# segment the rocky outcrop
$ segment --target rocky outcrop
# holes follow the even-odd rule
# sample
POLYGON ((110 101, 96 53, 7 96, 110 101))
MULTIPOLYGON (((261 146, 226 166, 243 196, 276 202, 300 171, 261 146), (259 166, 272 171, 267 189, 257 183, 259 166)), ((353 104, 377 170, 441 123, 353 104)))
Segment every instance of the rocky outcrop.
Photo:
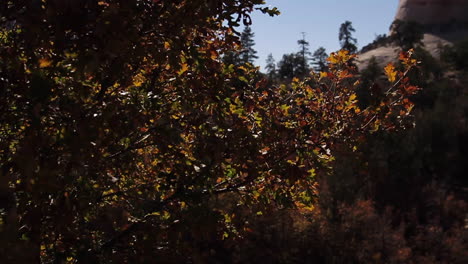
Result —
MULTIPOLYGON (((440 57, 441 47, 468 38, 468 0, 400 0, 396 15, 394 20, 411 21, 419 23, 425 33, 422 42, 426 50, 436 58, 440 57)), ((394 43, 386 43, 371 50, 361 53, 357 64, 360 69, 367 68, 367 63, 371 57, 375 57, 379 65, 382 66, 396 59, 401 49, 394 43)), ((390 35, 394 32, 390 31, 390 35)))
POLYGON ((468 0, 400 0, 397 13, 395 19, 406 21, 414 21, 424 25, 435 25, 455 23, 461 23, 468 22, 468 0))
MULTIPOLYGON (((362 53, 358 55, 357 65, 359 69, 364 69, 368 66, 368 61, 373 57, 375 57, 376 61, 380 68, 386 67, 384 66, 390 62, 396 61, 401 50, 402 49, 395 44, 386 44, 367 51, 362 53)), ((432 34, 425 34, 421 42, 424 44, 424 47, 434 58, 439 59, 442 51, 442 48, 447 45, 451 45, 453 42, 447 39, 456 38, 456 36, 452 36, 446 35, 442 37, 432 34)), ((468 30, 464 35, 468 36, 468 30)), ((459 33, 455 34, 458 35, 459 33)))

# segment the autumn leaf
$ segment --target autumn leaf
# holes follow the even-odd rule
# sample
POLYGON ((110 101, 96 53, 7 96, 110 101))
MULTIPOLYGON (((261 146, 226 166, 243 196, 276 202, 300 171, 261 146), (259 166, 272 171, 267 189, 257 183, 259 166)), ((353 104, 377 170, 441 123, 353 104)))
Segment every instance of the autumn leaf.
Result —
POLYGON ((410 51, 405 52, 401 52, 399 56, 399 60, 407 67, 411 67, 414 66, 419 63, 418 62, 416 59, 412 58, 414 51, 413 49, 408 50, 410 51))
POLYGON ((356 55, 348 53, 350 52, 346 50, 339 50, 341 51, 331 53, 328 59, 326 59, 330 62, 331 66, 343 64, 347 62, 356 57, 356 55))
POLYGON ((218 54, 215 50, 211 50, 210 53, 210 57, 212 60, 216 60, 217 59, 219 55, 218 54))
POLYGON ((397 73, 393 64, 391 63, 389 63, 384 69, 385 74, 390 82, 392 82, 392 83, 396 81, 397 73))
POLYGON ((178 73, 179 76, 185 73, 189 68, 189 67, 187 63, 183 63, 181 66, 181 68, 178 73))
MULTIPOLYGON (((302 209, 315 207, 310 197, 319 178, 331 172, 335 154, 358 146, 368 131, 385 130, 393 125, 388 113, 401 113, 397 126, 414 106, 404 98, 418 90, 403 79, 398 87, 403 93, 373 96, 370 108, 359 109, 357 92, 358 84, 355 68, 348 62, 356 56, 344 50, 331 54, 329 71, 313 75, 313 80, 301 77, 275 84, 264 78, 253 64, 224 65, 220 58, 227 52, 240 50, 237 36, 222 23, 233 24, 240 10, 246 16, 259 1, 208 1, 201 7, 188 1, 122 1, 121 5, 108 4, 117 1, 99 0, 94 5, 83 5, 84 13, 99 14, 82 20, 82 12, 63 11, 68 15, 57 17, 55 23, 49 23, 50 31, 30 32, 25 31, 0 46, 1 54, 21 54, 1 61, 9 88, 0 95, 0 105, 4 108, 0 133, 0 159, 13 164, 6 171, 15 185, 10 192, 18 198, 17 214, 25 223, 25 238, 37 235, 41 245, 63 244, 69 255, 78 258, 82 250, 74 242, 80 240, 87 247, 96 246, 96 259, 104 259, 106 255, 97 252, 112 252, 125 244, 127 252, 143 252, 146 245, 172 245, 168 239, 177 238, 178 221, 188 223, 199 210, 226 216, 224 221, 205 221, 201 216, 190 226, 223 230, 219 225, 231 226, 227 234, 236 239, 235 227, 241 230, 243 223, 229 212, 230 202, 221 200, 230 193, 243 202, 268 203, 268 211, 249 211, 254 215, 268 214, 272 199, 281 203, 282 195, 287 194, 290 206, 296 202, 302 209), (51 32, 63 32, 63 23, 77 20, 88 34, 68 33, 74 40, 54 45, 43 45, 57 40, 51 32), (30 204, 34 204, 47 221, 43 223, 31 216, 30 204), (31 62, 22 56, 25 50, 37 51, 40 57, 31 62), (45 68, 38 75, 22 70, 23 66, 27 69, 45 68), (42 41, 30 41, 29 34, 37 35, 42 41), (223 206, 212 206, 218 195, 223 206), (30 195, 36 193, 54 193, 54 196, 30 195), (28 126, 38 128, 29 134, 28 126), (23 169, 16 162, 29 165, 23 169), (36 235, 29 230, 41 230, 36 235), (153 239, 146 234, 158 234, 153 239), (22 89, 30 84, 33 89, 22 89), (84 210, 73 210, 77 205, 84 210), (107 34, 114 31, 121 34, 107 34)), ((41 254, 42 262, 57 262, 57 254, 47 247, 41 254)), ((8 17, 26 16, 17 12, 22 1, 15 1, 8 17)), ((50 21, 48 12, 38 12, 38 21, 50 21)), ((404 75, 394 68, 387 68, 393 79, 404 75)), ((119 253, 123 258, 133 259, 131 253, 119 253)))
POLYGON ((328 73, 326 72, 320 72, 320 75, 319 80, 320 80, 327 77, 328 75, 328 73))
POLYGON ((405 92, 409 94, 413 94, 417 92, 420 88, 419 87, 410 85, 411 86, 408 86, 405 90, 405 92))
POLYGON ((110 4, 104 1, 99 1, 98 4, 99 6, 103 6, 108 7, 109 5, 110 4))
POLYGON ((39 60, 39 67, 42 68, 47 68, 52 66, 52 62, 49 59, 43 58, 39 60))
POLYGON ((136 75, 133 79, 133 85, 136 87, 141 87, 146 80, 146 79, 143 74, 140 73, 136 75))

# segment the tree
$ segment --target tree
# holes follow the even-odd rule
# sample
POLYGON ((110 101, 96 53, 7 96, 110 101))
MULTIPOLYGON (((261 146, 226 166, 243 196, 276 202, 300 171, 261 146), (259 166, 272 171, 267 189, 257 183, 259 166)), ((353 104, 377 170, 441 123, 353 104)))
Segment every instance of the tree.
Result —
POLYGON ((466 71, 468 68, 468 40, 464 40, 454 44, 453 46, 447 46, 443 47, 442 52, 442 56, 441 56, 443 61, 447 62, 455 67, 455 69, 460 70, 466 71))
POLYGON ((310 43, 305 40, 305 34, 303 31, 302 36, 304 37, 296 42, 299 44, 300 50, 296 56, 296 60, 298 60, 299 67, 297 67, 296 74, 303 77, 304 76, 308 73, 309 69, 309 58, 311 54, 309 50, 309 44, 310 43))
POLYGON ((349 51, 351 53, 355 53, 357 50, 357 39, 352 36, 352 33, 356 31, 355 30, 352 25, 352 22, 348 21, 345 21, 345 22, 341 24, 339 31, 339 38, 340 44, 342 49, 349 51))
POLYGON ((395 20, 392 24, 390 28, 391 34, 390 38, 394 41, 404 50, 408 50, 414 47, 419 44, 422 44, 422 40, 424 36, 422 26, 418 23, 413 21, 409 21, 395 20))
POLYGON ((255 44, 254 39, 255 34, 253 32, 250 26, 246 26, 243 31, 241 35, 241 47, 242 49, 240 53, 240 58, 242 63, 249 63, 253 64, 254 60, 258 58, 257 53, 257 52, 254 48, 255 44))
MULTIPOLYGON (((253 10, 262 1, 164 1, 116 0, 94 1, 71 0, 67 1, 12 1, 0 3, 0 80, 0 187, 2 199, 0 221, 0 257, 3 263, 104 263, 153 262, 152 256, 163 255, 169 244, 176 245, 167 235, 175 220, 182 220, 181 212, 200 205, 201 198, 237 189, 251 180, 238 178, 252 169, 237 162, 257 150, 242 146, 253 140, 246 123, 230 114, 230 106, 242 107, 233 87, 239 76, 220 62, 220 55, 233 49, 239 38, 234 32, 239 20, 250 23, 249 10, 253 10), (226 145, 221 138, 234 136, 239 142, 226 145), (235 130, 234 135, 227 132, 228 127, 235 130), (225 98, 232 98, 233 104, 225 102, 225 98), (229 175, 229 180, 217 181, 229 175), (237 152, 228 153, 233 147, 237 152)), ((250 70, 244 74, 244 80, 254 80, 250 70)), ((262 6, 262 11, 277 13, 262 6)))
POLYGON ((298 67, 301 67, 296 63, 298 62, 297 57, 297 55, 293 53, 289 54, 284 54, 282 58, 278 63, 278 76, 282 79, 291 79, 296 76, 298 67))
POLYGON ((375 56, 372 56, 369 60, 369 61, 366 68, 365 69, 361 71, 361 73, 363 80, 371 82, 374 82, 382 73, 381 69, 378 64, 377 60, 375 56))
POLYGON ((276 64, 273 55, 270 53, 267 58, 266 60, 266 64, 265 68, 267 72, 267 75, 271 81, 272 80, 275 79, 277 73, 276 72, 276 64))
POLYGON ((366 68, 360 71, 361 75, 361 81, 360 86, 357 92, 360 104, 360 107, 365 108, 370 104, 374 104, 380 100, 383 93, 382 88, 377 82, 378 78, 382 75, 382 70, 379 66, 376 57, 372 56, 369 60, 366 68))
POLYGON ((372 43, 370 43, 362 48, 360 52, 362 53, 378 48, 376 47, 381 47, 387 45, 390 41, 392 39, 385 34, 378 34, 380 35, 376 35, 375 38, 372 43))
MULTIPOLYGON (((215 250, 226 240, 249 233, 248 222, 236 218, 233 210, 246 204, 258 204, 306 208, 312 206, 316 195, 316 177, 327 175, 334 153, 358 146, 364 134, 401 128, 413 105, 407 98, 418 90, 409 84, 405 74, 389 66, 386 71, 391 84, 386 98, 376 108, 358 109, 355 92, 355 73, 348 65, 353 56, 343 50, 330 56, 330 72, 325 76, 313 76, 313 87, 294 78, 290 84, 268 88, 265 81, 258 78, 257 69, 248 65, 223 65, 221 55, 232 50, 239 38, 234 32, 239 20, 250 24, 249 12, 263 1, 161 1, 121 0, 93 1, 72 0, 67 1, 10 1, 1 5, 0 86, 0 193, 2 197, 0 221, 0 258, 5 263, 99 263, 206 262, 214 254, 222 255, 224 251, 215 250)), ((403 54, 405 67, 412 68, 416 62, 403 54)))
POLYGON ((295 77, 299 78, 303 78, 307 76, 308 68, 304 68, 304 61, 302 56, 300 52, 298 53, 284 54, 282 58, 278 63, 278 70, 277 70, 279 78, 285 80, 289 80, 295 77))
POLYGON ((328 54, 326 52, 325 48, 321 47, 320 47, 313 53, 312 58, 312 63, 314 66, 314 70, 318 72, 325 72, 328 70, 327 63, 328 54))
POLYGON ((239 52, 237 50, 233 50, 228 52, 222 56, 222 60, 224 64, 229 65, 234 65, 238 66, 242 64, 241 61, 239 52))

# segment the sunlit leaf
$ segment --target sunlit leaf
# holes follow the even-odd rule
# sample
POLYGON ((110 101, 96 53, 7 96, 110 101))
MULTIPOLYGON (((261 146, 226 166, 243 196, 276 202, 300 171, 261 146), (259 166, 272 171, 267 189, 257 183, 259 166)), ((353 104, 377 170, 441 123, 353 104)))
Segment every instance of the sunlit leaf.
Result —
POLYGON ((39 67, 42 68, 47 68, 52 66, 52 61, 48 59, 44 58, 43 58, 39 60, 39 67))
POLYGON ((397 75, 397 71, 395 69, 394 65, 391 63, 389 63, 384 69, 385 74, 390 82, 395 82, 396 80, 397 75))

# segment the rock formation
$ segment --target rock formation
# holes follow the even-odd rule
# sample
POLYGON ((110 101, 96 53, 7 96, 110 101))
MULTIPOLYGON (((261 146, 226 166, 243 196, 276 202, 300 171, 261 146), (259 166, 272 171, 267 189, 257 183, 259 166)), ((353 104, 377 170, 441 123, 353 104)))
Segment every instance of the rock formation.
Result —
POLYGON ((397 13, 395 19, 406 21, 414 21, 424 25, 437 25, 455 23, 461 23, 468 22, 468 0, 400 0, 397 13))
MULTIPOLYGON (((426 50, 428 51, 436 58, 440 58, 440 47, 446 45, 450 45, 458 41, 468 38, 468 0, 400 0, 396 15, 394 20, 413 21, 421 24, 425 34, 422 42, 426 50)), ((358 67, 362 69, 367 67, 367 63, 371 57, 375 57, 379 65, 382 66, 394 60, 401 49, 395 43, 382 45, 366 51, 359 55, 358 67)), ((394 33, 390 30, 390 35, 394 33)))

